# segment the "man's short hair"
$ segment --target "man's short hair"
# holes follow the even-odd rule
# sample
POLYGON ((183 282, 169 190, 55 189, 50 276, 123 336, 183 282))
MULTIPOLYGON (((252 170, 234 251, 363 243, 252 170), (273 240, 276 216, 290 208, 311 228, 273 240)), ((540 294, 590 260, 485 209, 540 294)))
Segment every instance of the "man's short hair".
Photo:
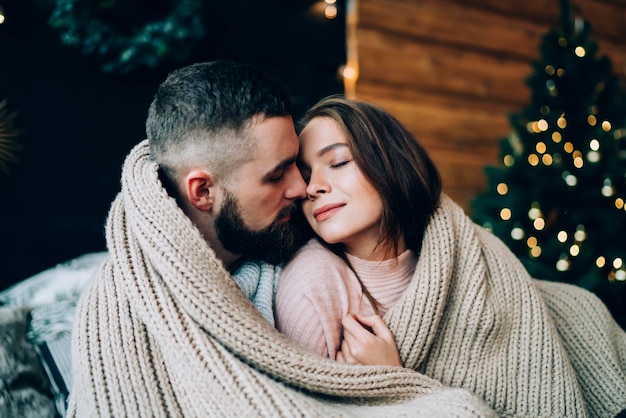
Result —
POLYGON ((246 131, 253 117, 269 117, 291 115, 290 99, 283 87, 265 75, 243 64, 229 61, 214 61, 194 64, 173 71, 159 87, 150 106, 146 124, 146 132, 152 156, 169 182, 175 183, 179 170, 185 166, 196 165, 210 169, 214 175, 224 178, 238 166, 252 157, 254 150, 246 135, 246 131))

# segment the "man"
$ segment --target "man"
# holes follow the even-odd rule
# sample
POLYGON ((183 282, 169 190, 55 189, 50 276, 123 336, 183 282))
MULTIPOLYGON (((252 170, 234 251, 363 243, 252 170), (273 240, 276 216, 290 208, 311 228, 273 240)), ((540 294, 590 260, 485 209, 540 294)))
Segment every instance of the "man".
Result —
POLYGON ((199 63, 173 72, 159 88, 150 107, 147 123, 148 139, 135 146, 124 162, 121 191, 112 204, 106 226, 108 254, 78 303, 72 338, 73 381, 68 410, 69 417, 97 416, 130 417, 285 416, 379 415, 432 416, 443 414, 461 416, 495 416, 494 412, 468 391, 447 388, 420 373, 398 367, 356 367, 333 362, 301 350, 274 329, 271 303, 278 270, 274 265, 289 256, 297 239, 289 221, 296 200, 305 196, 305 185, 295 165, 299 145, 289 111, 287 96, 275 82, 240 64, 226 62, 199 63), (268 262, 243 261, 244 257, 268 262))
POLYGON ((174 71, 159 88, 150 109, 147 121, 147 132, 151 154, 161 169, 161 173, 185 213, 194 223, 226 267, 230 268, 243 254, 277 264, 286 258, 294 244, 294 231, 289 221, 291 213, 296 209, 294 201, 306 197, 305 184, 295 164, 298 153, 298 142, 290 112, 289 98, 280 87, 252 71, 234 63, 218 62, 209 64, 198 64, 174 71), (196 88, 205 82, 204 89, 196 88))

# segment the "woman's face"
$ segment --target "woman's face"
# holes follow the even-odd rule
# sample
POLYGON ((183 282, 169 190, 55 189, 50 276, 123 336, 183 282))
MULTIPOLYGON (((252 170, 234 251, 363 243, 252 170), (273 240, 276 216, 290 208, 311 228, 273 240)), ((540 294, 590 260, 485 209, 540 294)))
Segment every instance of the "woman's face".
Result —
POLYGON ((307 185, 307 199, 302 202, 302 209, 307 220, 316 234, 329 244, 343 243, 348 253, 364 259, 378 258, 373 252, 378 242, 383 205, 379 194, 364 176, 354 160, 348 146, 346 135, 337 123, 329 117, 316 117, 307 124, 299 136, 300 143, 299 166, 307 185))

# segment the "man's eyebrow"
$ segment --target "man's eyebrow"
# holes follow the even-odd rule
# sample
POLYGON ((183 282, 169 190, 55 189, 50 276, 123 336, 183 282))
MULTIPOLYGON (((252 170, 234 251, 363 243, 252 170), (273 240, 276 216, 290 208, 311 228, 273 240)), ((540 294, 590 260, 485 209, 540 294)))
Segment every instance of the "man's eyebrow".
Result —
POLYGON ((322 149, 317 152, 317 156, 320 157, 336 148, 343 147, 348 147, 348 144, 344 143, 334 143, 322 148, 322 149))
POLYGON ((287 158, 278 163, 275 167, 265 174, 264 178, 267 179, 271 178, 273 176, 277 173, 296 162, 297 156, 292 156, 294 157, 287 158))

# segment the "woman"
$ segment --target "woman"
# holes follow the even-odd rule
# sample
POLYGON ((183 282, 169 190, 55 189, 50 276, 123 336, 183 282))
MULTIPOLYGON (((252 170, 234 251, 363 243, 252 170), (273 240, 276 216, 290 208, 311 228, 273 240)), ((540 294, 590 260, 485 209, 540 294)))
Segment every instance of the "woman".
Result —
POLYGON ((276 299, 276 327, 300 345, 323 356, 354 363, 402 364, 450 386, 467 388, 480 396, 502 416, 614 416, 626 407, 626 335, 595 296, 575 286, 533 280, 512 253, 495 237, 474 223, 442 192, 439 174, 423 149, 399 122, 383 110, 367 103, 333 97, 322 100, 305 114, 300 124, 300 167, 307 184, 307 198, 302 204, 302 213, 315 235, 283 269, 276 299), (376 314, 384 317, 390 331, 376 314))

